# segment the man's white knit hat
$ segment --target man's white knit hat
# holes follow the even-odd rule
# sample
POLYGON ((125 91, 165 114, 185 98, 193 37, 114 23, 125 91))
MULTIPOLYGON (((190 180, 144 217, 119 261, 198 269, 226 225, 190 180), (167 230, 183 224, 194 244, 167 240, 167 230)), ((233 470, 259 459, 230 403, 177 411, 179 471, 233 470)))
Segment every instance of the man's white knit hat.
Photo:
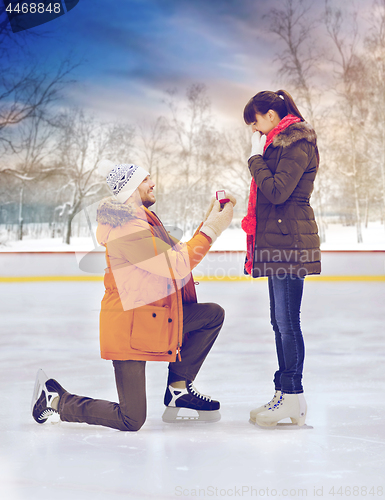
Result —
POLYGON ((139 166, 132 164, 120 164, 116 165, 112 162, 108 160, 101 160, 98 164, 98 172, 106 178, 107 185, 120 203, 124 203, 134 192, 149 174, 149 173, 139 166))

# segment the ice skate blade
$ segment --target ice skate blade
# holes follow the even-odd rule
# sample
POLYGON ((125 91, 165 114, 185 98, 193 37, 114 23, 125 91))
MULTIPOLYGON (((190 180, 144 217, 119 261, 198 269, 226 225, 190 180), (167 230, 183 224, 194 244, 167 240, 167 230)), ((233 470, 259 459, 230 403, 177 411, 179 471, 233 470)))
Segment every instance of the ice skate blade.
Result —
POLYGON ((41 393, 41 391, 45 383, 48 379, 47 375, 45 373, 42 369, 39 369, 37 373, 33 393, 31 404, 31 411, 33 411, 33 408, 41 393))
POLYGON ((190 410, 197 413, 194 414, 182 415, 187 412, 185 411, 190 409, 179 407, 166 407, 162 417, 163 422, 170 423, 180 423, 182 424, 199 422, 200 423, 211 423, 219 421, 221 417, 219 410, 208 411, 196 410, 190 410), (180 416, 179 413, 182 413, 180 416))
MULTIPOLYGON (((256 421, 256 425, 260 426, 261 427, 274 427, 278 425, 279 425, 279 421, 269 421, 259 420, 257 417, 256 421)), ((286 425, 291 425, 291 426, 295 425, 299 427, 303 426, 305 422, 303 420, 290 418, 291 420, 291 424, 289 423, 283 424, 286 425)))
POLYGON ((295 423, 283 422, 278 423, 269 425, 262 425, 255 422, 252 422, 250 418, 249 423, 251 424, 258 428, 265 430, 298 430, 313 429, 313 426, 308 425, 304 423, 301 427, 295 423))

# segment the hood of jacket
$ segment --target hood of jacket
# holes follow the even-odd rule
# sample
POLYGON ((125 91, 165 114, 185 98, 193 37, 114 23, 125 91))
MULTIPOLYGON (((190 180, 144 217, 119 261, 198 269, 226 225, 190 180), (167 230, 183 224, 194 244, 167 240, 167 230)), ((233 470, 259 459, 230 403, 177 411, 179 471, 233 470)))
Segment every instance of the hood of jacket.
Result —
POLYGON ((293 124, 289 126, 277 135, 274 139, 272 143, 273 147, 288 147, 297 142, 301 140, 305 140, 312 144, 316 147, 317 138, 316 133, 313 128, 309 123, 305 122, 299 122, 293 124))
POLYGON ((135 204, 125 204, 119 203, 113 196, 102 200, 99 205, 97 212, 97 219, 98 225, 96 233, 96 237, 99 244, 105 246, 109 239, 111 231, 121 228, 130 221, 137 219, 146 219, 145 215, 135 204))
POLYGON ((115 199, 113 197, 109 197, 102 200, 97 210, 97 223, 105 225, 109 225, 114 228, 124 225, 131 220, 137 217, 137 210, 133 204, 124 204, 120 203, 115 199))

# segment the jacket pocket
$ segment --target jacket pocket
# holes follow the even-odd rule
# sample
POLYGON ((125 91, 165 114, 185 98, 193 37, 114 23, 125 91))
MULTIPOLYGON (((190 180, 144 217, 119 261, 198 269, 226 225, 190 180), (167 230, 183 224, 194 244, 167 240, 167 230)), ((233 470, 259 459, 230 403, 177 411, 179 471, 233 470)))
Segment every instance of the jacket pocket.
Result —
POLYGON ((285 219, 278 216, 275 220, 270 220, 268 225, 266 227, 264 237, 268 245, 275 247, 291 247, 294 241, 294 237, 292 233, 292 228, 291 221, 285 219))
POLYGON ((271 246, 281 248, 285 247, 288 248, 294 243, 294 239, 292 227, 292 221, 290 220, 289 207, 287 203, 280 205, 276 205, 269 214, 269 218, 266 225, 265 236, 266 242, 271 246))
POLYGON ((170 309, 167 307, 159 307, 146 305, 133 310, 133 319, 130 342, 131 348, 144 352, 159 353, 163 353, 168 351, 170 347, 169 330, 169 315, 170 309))

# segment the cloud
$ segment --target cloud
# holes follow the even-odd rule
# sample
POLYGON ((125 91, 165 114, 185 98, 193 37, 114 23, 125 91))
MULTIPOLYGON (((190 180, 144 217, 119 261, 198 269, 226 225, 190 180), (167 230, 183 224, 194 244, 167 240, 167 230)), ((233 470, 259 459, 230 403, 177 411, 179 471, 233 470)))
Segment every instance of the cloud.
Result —
MULTIPOLYGON (((138 117, 144 113, 146 108, 153 112, 161 110, 161 97, 166 88, 177 87, 183 89, 196 82, 206 83, 214 108, 222 116, 238 119, 239 109, 250 96, 262 89, 274 89, 282 86, 276 79, 275 53, 282 47, 268 29, 268 22, 265 16, 273 6, 282 7, 282 0, 141 0, 127 0, 123 2, 90 0, 81 2, 67 15, 56 21, 57 38, 31 46, 43 61, 45 57, 57 60, 67 51, 76 50, 88 62, 78 70, 80 85, 69 96, 78 105, 87 106, 102 113, 119 116, 119 110, 123 107, 125 115, 138 117)), ((314 2, 315 12, 320 13, 324 5, 314 2)), ((370 3, 366 0, 361 8, 370 3)))

